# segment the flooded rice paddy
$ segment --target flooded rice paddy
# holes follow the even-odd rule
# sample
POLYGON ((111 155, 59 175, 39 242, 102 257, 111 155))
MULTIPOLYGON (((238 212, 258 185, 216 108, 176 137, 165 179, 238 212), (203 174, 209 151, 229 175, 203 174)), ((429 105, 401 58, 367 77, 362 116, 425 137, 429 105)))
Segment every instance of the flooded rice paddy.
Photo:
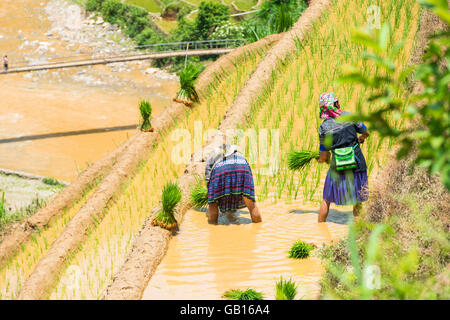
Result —
POLYGON ((331 210, 327 223, 317 223, 317 208, 305 208, 301 202, 295 202, 291 204, 260 204, 263 223, 252 224, 247 209, 239 210, 235 216, 219 218, 219 225, 211 225, 207 223, 206 212, 191 210, 186 213, 178 234, 172 238, 166 255, 151 279, 142 299, 220 299, 224 292, 231 289, 245 289, 250 287, 263 292, 266 299, 274 299, 275 283, 281 276, 295 279, 298 285, 297 299, 316 299, 319 294, 319 280, 323 271, 320 258, 313 254, 309 259, 288 259, 288 252, 295 241, 300 240, 315 244, 319 247, 324 243, 329 243, 344 236, 347 231, 347 221, 352 209, 344 207, 341 211, 331 210))

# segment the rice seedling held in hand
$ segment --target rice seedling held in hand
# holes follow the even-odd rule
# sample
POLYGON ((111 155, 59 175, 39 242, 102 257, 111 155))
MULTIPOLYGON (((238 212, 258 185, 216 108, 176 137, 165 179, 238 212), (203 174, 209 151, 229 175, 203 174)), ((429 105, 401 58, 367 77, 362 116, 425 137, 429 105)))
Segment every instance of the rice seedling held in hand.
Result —
POLYGON ((230 300, 263 300, 264 298, 263 294, 262 293, 250 288, 249 288, 244 291, 239 289, 235 289, 229 290, 224 293, 223 298, 230 300))
POLYGON ((303 241, 299 240, 300 241, 295 242, 291 248, 289 252, 289 257, 291 258, 302 259, 307 258, 310 254, 311 251, 315 248, 315 244, 309 244, 303 241))
POLYGON ((181 201, 182 195, 180 189, 176 183, 167 183, 164 187, 162 193, 162 208, 161 210, 152 221, 152 225, 161 227, 166 229, 171 230, 177 227, 177 222, 174 216, 174 211, 177 204, 181 201))
POLYGON ((201 66, 194 64, 188 64, 181 72, 179 76, 180 80, 180 85, 181 87, 176 96, 173 100, 176 102, 182 103, 187 106, 191 106, 195 102, 199 102, 199 97, 197 92, 195 88, 195 82, 198 77, 203 70, 201 66))
POLYGON ((145 132, 153 131, 149 118, 151 117, 152 109, 151 104, 146 100, 141 100, 139 104, 139 107, 142 118, 142 123, 140 129, 145 132))
POLYGON ((207 206, 208 202, 208 191, 206 187, 201 184, 198 184, 198 185, 194 187, 191 193, 191 201, 195 208, 202 208, 207 206))
POLYGON ((276 282, 276 290, 275 299, 278 300, 294 300, 296 295, 297 295, 297 286, 294 280, 290 279, 286 280, 281 277, 279 281, 276 282))
POLYGON ((311 160, 320 158, 319 157, 320 153, 319 151, 308 151, 305 150, 301 151, 292 151, 288 153, 288 168, 291 170, 298 170, 302 168, 308 164, 311 160))

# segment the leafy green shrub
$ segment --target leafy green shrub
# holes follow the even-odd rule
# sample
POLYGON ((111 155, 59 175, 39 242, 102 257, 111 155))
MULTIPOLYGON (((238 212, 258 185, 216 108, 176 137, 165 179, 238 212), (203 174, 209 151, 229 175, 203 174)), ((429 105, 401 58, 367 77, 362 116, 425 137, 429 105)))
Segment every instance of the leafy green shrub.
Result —
POLYGON ((263 294, 260 292, 254 290, 254 289, 249 288, 244 291, 239 289, 233 289, 225 292, 223 296, 225 298, 229 300, 263 300, 264 298, 263 294))
POLYGON ((275 299, 278 300, 294 300, 297 294, 297 286, 294 280, 290 279, 286 280, 281 277, 279 281, 276 282, 276 290, 275 299))
POLYGON ((148 18, 146 17, 136 17, 135 19, 131 20, 130 21, 127 25, 125 32, 130 38, 134 38, 138 36, 145 30, 151 28, 150 22, 148 18))
POLYGON ((184 17, 192 11, 195 7, 192 6, 185 2, 181 1, 175 1, 170 3, 165 7, 163 12, 162 17, 166 19, 174 19, 175 16, 177 20, 179 20, 184 17))
POLYGON ((177 227, 177 222, 174 216, 174 211, 177 204, 181 201, 182 195, 180 189, 176 183, 167 183, 164 187, 162 193, 162 208, 153 220, 151 225, 157 225, 161 227, 166 229, 171 230, 177 227))
POLYGON ((87 0, 86 5, 86 11, 99 11, 101 9, 102 3, 106 0, 87 0))
POLYGON ((151 128, 151 124, 149 118, 151 117, 152 109, 151 104, 146 100, 141 100, 139 104, 139 108, 142 119, 141 130, 144 131, 149 131, 151 128))
POLYGON ((112 24, 115 24, 122 20, 123 15, 126 7, 125 6, 120 0, 106 0, 106 1, 102 3, 101 10, 104 20, 112 24))
MULTIPOLYGON (((140 46, 149 45, 157 43, 162 41, 163 40, 162 36, 149 27, 147 27, 134 38, 135 42, 140 46)), ((157 59, 156 61, 163 60, 161 59, 157 59)))
POLYGON ((236 24, 233 24, 229 22, 225 22, 225 23, 216 27, 214 32, 210 35, 210 39, 212 40, 233 39, 242 39, 243 37, 243 29, 240 25, 236 24))
POLYGON ((303 241, 299 240, 300 241, 295 242, 291 248, 289 252, 289 257, 292 258, 299 259, 303 259, 309 257, 310 253, 315 247, 313 244, 309 244, 303 241))
POLYGON ((174 99, 174 101, 178 102, 183 103, 187 106, 191 106, 193 102, 198 102, 199 98, 198 94, 195 88, 195 82, 198 77, 203 70, 202 66, 198 64, 188 64, 181 72, 179 76, 180 80, 180 89, 174 99))
POLYGON ((197 9, 199 10, 194 23, 195 25, 195 40, 207 40, 214 31, 216 27, 222 24, 230 19, 229 8, 223 4, 210 1, 202 1, 197 9))

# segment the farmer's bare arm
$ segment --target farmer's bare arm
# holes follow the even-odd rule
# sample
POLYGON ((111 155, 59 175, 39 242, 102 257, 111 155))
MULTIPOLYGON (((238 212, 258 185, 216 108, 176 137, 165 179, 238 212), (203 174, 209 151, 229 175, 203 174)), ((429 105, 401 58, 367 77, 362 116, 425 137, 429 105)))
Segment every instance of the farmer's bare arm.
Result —
POLYGON ((359 143, 363 143, 366 138, 370 135, 368 131, 366 130, 365 132, 361 134, 358 138, 359 143))
POLYGON ((330 152, 328 151, 320 151, 320 155, 318 161, 320 163, 325 163, 323 162, 329 163, 330 159, 330 152))

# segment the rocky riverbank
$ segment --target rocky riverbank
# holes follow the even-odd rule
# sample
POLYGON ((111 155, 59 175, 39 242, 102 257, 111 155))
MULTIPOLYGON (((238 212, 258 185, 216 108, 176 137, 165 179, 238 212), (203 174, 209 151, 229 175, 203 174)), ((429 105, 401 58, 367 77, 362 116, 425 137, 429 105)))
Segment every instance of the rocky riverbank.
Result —
MULTIPOLYGON (((102 17, 94 13, 86 13, 83 8, 69 0, 50 0, 47 4, 41 3, 45 10, 50 27, 45 35, 49 41, 43 41, 28 39, 22 35, 22 31, 18 29, 18 38, 22 40, 19 50, 26 53, 23 56, 23 64, 37 64, 51 62, 105 57, 136 53, 133 42, 125 35, 121 31, 117 25, 112 25, 107 22, 103 21, 102 17)), ((167 80, 177 80, 177 76, 160 69, 151 67, 148 61, 135 61, 137 62, 119 63, 109 65, 111 73, 132 72, 137 69, 144 75, 151 75, 152 79, 167 80)), ((113 85, 122 86, 130 84, 113 74, 103 75, 87 75, 89 67, 78 69, 76 73, 71 75, 73 81, 79 83, 92 86, 113 85)), ((49 78, 58 82, 64 81, 63 76, 59 70, 51 72, 45 71, 34 72, 24 76, 37 82, 44 78, 49 78)))

